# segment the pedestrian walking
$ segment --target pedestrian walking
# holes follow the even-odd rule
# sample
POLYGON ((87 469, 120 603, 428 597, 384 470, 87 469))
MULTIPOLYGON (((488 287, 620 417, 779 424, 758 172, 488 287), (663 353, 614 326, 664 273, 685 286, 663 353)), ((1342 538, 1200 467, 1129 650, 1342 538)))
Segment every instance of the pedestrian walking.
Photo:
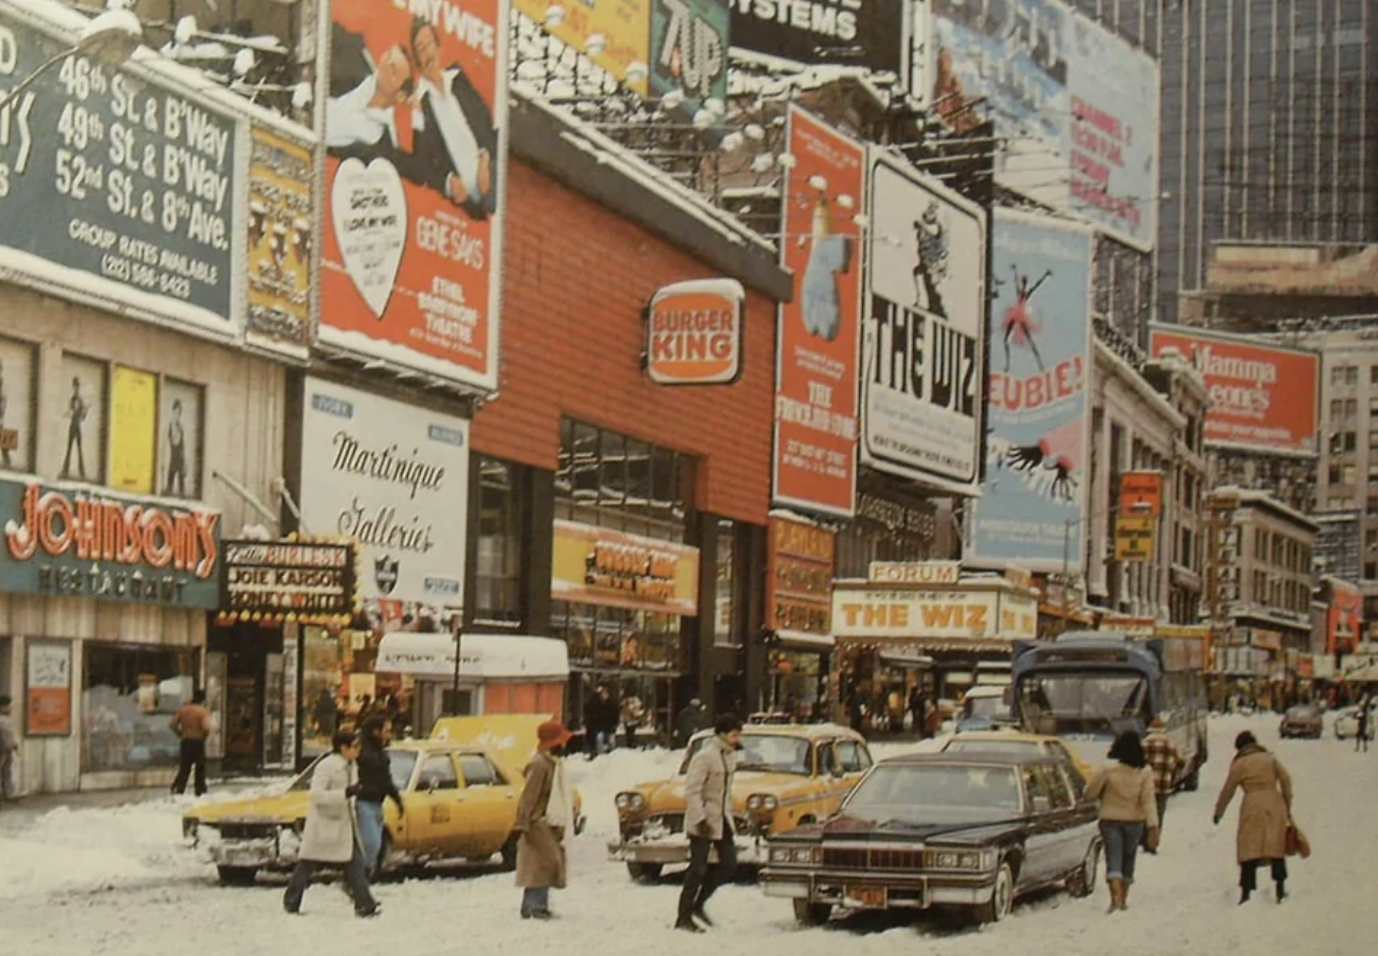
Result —
POLYGON ((637 732, 644 718, 644 705, 638 696, 633 693, 628 695, 622 699, 620 715, 628 748, 635 748, 637 732))
POLYGON ((606 753, 612 749, 614 736, 619 718, 618 707, 606 685, 599 685, 588 702, 585 711, 586 747, 591 757, 606 753))
POLYGON ((921 686, 916 684, 911 688, 907 703, 907 708, 909 712, 912 732, 922 739, 926 739, 927 735, 925 723, 926 699, 921 686))
MULTIPOLYGON (((1163 828, 1168 799, 1175 790, 1177 775, 1184 763, 1180 753, 1166 733, 1167 727, 1161 716, 1155 716, 1149 725, 1149 734, 1143 739, 1142 748, 1146 759, 1154 774, 1155 794, 1160 834, 1163 828)), ((1156 853, 1156 848, 1145 848, 1151 853, 1156 853)))
POLYGON ((358 917, 373 917, 382 910, 370 891, 363 853, 358 840, 354 801, 360 791, 355 763, 361 751, 359 735, 353 731, 336 731, 332 739, 332 752, 317 764, 312 775, 307 816, 297 863, 291 875, 284 897, 284 909, 290 914, 299 914, 304 894, 315 872, 323 865, 344 867, 346 886, 358 917))
POLYGON ((740 745, 742 722, 735 714, 719 716, 714 725, 715 735, 698 749, 688 766, 684 791, 686 804, 684 824, 690 843, 690 860, 680 895, 675 929, 701 934, 704 925, 713 926, 703 907, 717 889, 731 879, 736 867, 735 832, 732 819, 732 785, 736 761, 736 752, 740 745), (718 864, 710 870, 709 860, 711 850, 717 850, 718 864))
POLYGON ((1159 838, 1159 825, 1153 771, 1148 767, 1141 740, 1136 731, 1124 731, 1116 737, 1107 755, 1114 763, 1096 770, 1087 786, 1086 797, 1099 803, 1099 825, 1104 847, 1111 902, 1107 912, 1126 910, 1129 890, 1134 881, 1137 849, 1142 839, 1150 849, 1156 850, 1159 838))
POLYGON ((677 718, 676 731, 676 747, 686 747, 693 736, 705 727, 706 717, 706 711, 700 698, 695 697, 690 699, 686 705, 680 712, 677 718))
POLYGON ((1235 738, 1236 753, 1215 807, 1214 824, 1220 823, 1237 789, 1243 790, 1237 834, 1237 861, 1240 867, 1241 905, 1249 900, 1256 887, 1257 869, 1262 863, 1269 862, 1276 889, 1276 900, 1280 903, 1286 896, 1285 882, 1288 876, 1286 864, 1287 831, 1291 821, 1293 795, 1291 777, 1277 758, 1259 744, 1252 733, 1244 731, 1235 738))
POLYGON ((567 782, 563 750, 572 735, 559 721, 548 721, 537 727, 538 749, 525 770, 525 779, 513 829, 518 834, 516 884, 524 889, 520 911, 523 919, 551 920, 549 889, 564 889, 567 882, 567 843, 573 834, 574 820, 572 792, 567 782))
POLYGON ((171 788, 172 794, 184 794, 189 777, 194 769, 195 773, 194 791, 198 797, 207 793, 206 770, 206 740, 211 730, 211 720, 209 712, 205 706, 205 693, 199 690, 194 692, 190 701, 182 704, 175 713, 169 726, 180 739, 179 756, 179 769, 171 788))
POLYGON ((1372 701, 1368 694, 1364 694, 1360 699, 1356 716, 1357 720, 1357 726, 1355 740, 1355 752, 1367 752, 1369 748, 1369 739, 1372 735, 1371 718, 1370 710, 1372 701))
POLYGON ((366 870, 372 875, 380 871, 384 862, 381 853, 384 830, 384 802, 390 798, 397 807, 399 814, 404 813, 403 799, 391 775, 390 763, 385 750, 391 739, 391 723, 385 716, 375 715, 364 723, 361 733, 361 749, 356 763, 359 788, 356 804, 359 840, 366 870))
POLYGON ((12 698, 8 695, 0 695, 0 798, 7 802, 16 798, 16 790, 14 779, 14 766, 17 761, 18 741, 11 722, 12 698))

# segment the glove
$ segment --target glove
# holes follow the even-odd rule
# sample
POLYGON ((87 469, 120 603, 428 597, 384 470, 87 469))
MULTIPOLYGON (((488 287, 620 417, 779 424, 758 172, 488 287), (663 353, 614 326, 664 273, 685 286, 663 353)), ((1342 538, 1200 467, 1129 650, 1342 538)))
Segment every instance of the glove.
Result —
POLYGON ((348 798, 355 798, 361 793, 363 788, 361 784, 355 783, 347 787, 345 793, 348 798))
POLYGON ((1154 827, 1147 830, 1146 839, 1146 848, 1151 853, 1156 853, 1160 840, 1160 832, 1159 828, 1154 827))

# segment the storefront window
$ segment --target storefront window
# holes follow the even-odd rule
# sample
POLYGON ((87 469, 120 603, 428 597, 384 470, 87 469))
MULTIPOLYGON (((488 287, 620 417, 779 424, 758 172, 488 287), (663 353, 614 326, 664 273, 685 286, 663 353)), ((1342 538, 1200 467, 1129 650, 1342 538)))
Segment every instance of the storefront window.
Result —
POLYGON ((482 621, 516 623, 521 621, 522 549, 523 543, 521 501, 518 478, 518 466, 485 456, 476 456, 479 489, 478 546, 475 580, 475 618, 482 621))
POLYGON ((680 453, 566 418, 562 423, 560 456, 555 481, 556 517, 656 538, 682 542, 685 533, 688 490, 691 486, 692 470, 690 459, 680 453))
POLYGON ((331 738, 338 726, 343 678, 343 655, 339 640, 321 627, 304 627, 302 682, 301 756, 310 759, 331 750, 331 738))
POLYGON ((169 726, 173 715, 195 690, 199 651, 192 649, 116 645, 88 642, 85 647, 83 699, 84 731, 82 768, 86 771, 134 770, 149 767, 177 765, 180 742, 169 726))

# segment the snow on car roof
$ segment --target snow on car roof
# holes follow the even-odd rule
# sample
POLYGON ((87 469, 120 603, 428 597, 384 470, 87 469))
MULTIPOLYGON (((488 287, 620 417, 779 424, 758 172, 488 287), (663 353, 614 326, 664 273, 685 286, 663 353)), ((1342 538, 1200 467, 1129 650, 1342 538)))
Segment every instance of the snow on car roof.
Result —
MULTIPOLYGON (((748 736, 765 735, 792 736, 815 740, 821 738, 841 737, 852 740, 865 741, 863 737, 854 730, 835 723, 822 723, 818 724, 746 724, 742 729, 743 734, 748 736)), ((712 736, 714 731, 709 729, 697 732, 690 740, 696 741, 712 736)))

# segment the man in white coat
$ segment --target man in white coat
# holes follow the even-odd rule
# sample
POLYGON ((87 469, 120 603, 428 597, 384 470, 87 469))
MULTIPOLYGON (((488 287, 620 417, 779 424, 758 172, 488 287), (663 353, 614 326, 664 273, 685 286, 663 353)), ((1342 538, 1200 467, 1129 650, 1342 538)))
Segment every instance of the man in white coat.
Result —
POLYGON ((736 867, 735 833, 732 821, 732 782, 741 735, 742 722, 734 715, 728 714, 717 718, 714 728, 715 734, 701 745, 688 765, 685 788, 686 812, 684 826, 690 842, 690 864, 683 883, 675 928, 689 932, 701 933, 704 929, 698 924, 713 925, 704 910, 704 905, 717 889, 731 879, 736 867), (709 871, 709 855, 714 848, 718 853, 718 865, 709 871))
POLYGON ((321 865, 344 866, 346 884, 358 917, 370 917, 380 913, 380 907, 371 895, 363 855, 359 845, 353 802, 359 791, 355 763, 362 747, 355 731, 339 731, 332 738, 332 752, 318 763, 312 776, 309 807, 298 860, 284 897, 284 909, 291 914, 299 913, 304 894, 313 874, 321 865))

